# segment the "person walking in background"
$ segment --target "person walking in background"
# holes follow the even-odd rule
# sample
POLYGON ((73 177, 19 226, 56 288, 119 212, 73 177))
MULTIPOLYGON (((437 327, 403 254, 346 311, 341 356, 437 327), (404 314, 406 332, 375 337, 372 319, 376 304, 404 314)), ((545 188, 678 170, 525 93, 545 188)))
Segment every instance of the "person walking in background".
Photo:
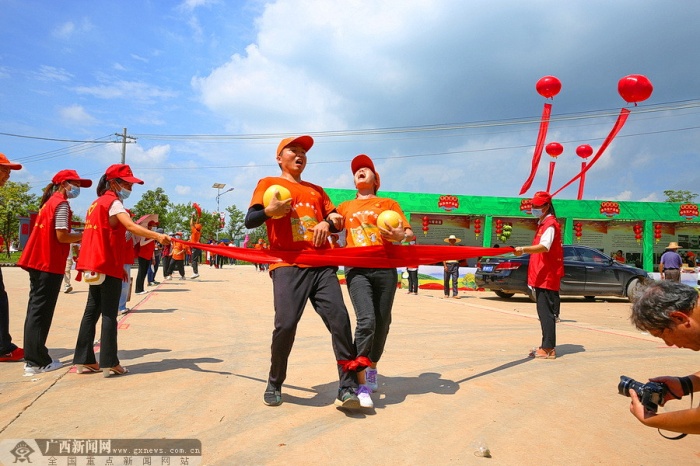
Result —
MULTIPOLYGON (((459 261, 458 260, 449 260, 443 262, 444 272, 444 298, 450 298, 450 281, 451 279, 452 297, 458 300, 459 261)), ((456 237, 455 235, 451 235, 443 240, 453 246, 461 242, 461 239, 456 237)))
POLYGON ((71 275, 74 264, 78 257, 79 253, 79 243, 71 243, 69 249, 68 255, 66 259, 63 282, 64 284, 64 293, 70 293, 74 290, 71 284, 71 275))
POLYGON ((412 294, 417 295, 418 289, 418 273, 419 265, 414 265, 412 266, 408 266, 406 270, 408 274, 408 284, 409 288, 408 290, 408 294, 412 294))
MULTIPOLYGON (((5 288, 2 273, 2 269, 0 266, 0 362, 7 362, 22 361, 24 358, 24 350, 13 343, 11 335, 9 331, 9 300, 5 288)), ((0 187, 3 187, 9 179, 12 170, 18 170, 22 169, 22 165, 17 163, 11 163, 4 154, 0 154, 0 187)))
POLYGON ((682 265, 682 258, 677 252, 680 247, 677 242, 670 242, 669 244, 660 258, 659 271, 662 280, 670 280, 680 282, 680 272, 682 265))
MULTIPOLYGON (((153 238, 138 237, 138 243, 134 246, 136 253, 136 257, 138 265, 138 269, 134 291, 138 295, 142 295, 147 293, 144 287, 148 272, 149 269, 153 260, 154 253, 157 242, 153 238)), ((157 222, 153 219, 147 222, 145 227, 152 231, 156 228, 157 222)))
POLYGON ((126 279, 123 267, 126 245, 125 239, 127 230, 136 235, 154 239, 163 244, 170 244, 170 237, 149 230, 134 223, 121 202, 129 197, 134 183, 143 184, 142 180, 135 178, 128 164, 114 164, 108 168, 97 184, 98 199, 92 203, 88 210, 81 251, 81 257, 77 267, 86 276, 97 280, 89 286, 88 298, 78 335, 73 361, 78 373, 103 371, 105 377, 112 375, 123 375, 129 371, 119 363, 117 339, 117 312, 122 281, 126 279), (100 358, 98 366, 94 350, 94 344, 97 321, 101 317, 100 358))
MULTIPOLYGON (((199 278, 198 268, 202 258, 202 250, 197 248, 191 248, 191 264, 193 273, 191 277, 193 279, 199 278)), ((194 213, 193 216, 190 220, 190 226, 191 230, 190 241, 194 243, 199 243, 201 238, 201 233, 202 225, 199 223, 194 221, 194 213)))
MULTIPOLYGON (((397 271, 395 267, 384 268, 344 267, 348 291, 356 314, 355 343, 358 358, 364 357, 369 359, 369 366, 357 373, 359 387, 357 393, 361 406, 367 408, 374 407, 370 394, 378 389, 377 365, 384 351, 392 318, 391 312, 397 287, 397 271)), ((373 246, 411 241, 414 235, 409 223, 398 203, 391 199, 376 196, 380 183, 380 178, 370 157, 361 153, 352 160, 351 167, 357 192, 355 199, 341 203, 336 210, 343 216, 346 234, 346 248, 373 246), (400 218, 398 225, 379 224, 378 217, 381 213, 388 210, 396 212, 400 218)))
MULTIPOLYGON (((127 303, 130 299, 130 293, 132 284, 131 269, 136 258, 135 241, 138 241, 130 231, 126 231, 124 240, 125 241, 123 261, 124 275, 126 278, 122 283, 117 314, 122 315, 130 311, 127 307, 127 303)), ((131 219, 131 212, 126 210, 127 213, 131 219)))
POLYGON ((561 229, 556 217, 550 193, 541 191, 534 194, 532 201, 532 215, 538 219, 537 230, 531 246, 515 247, 515 255, 520 256, 525 253, 531 254, 528 269, 528 285, 535 290, 536 305, 542 331, 542 341, 540 347, 532 350, 528 356, 539 359, 556 359, 556 324, 560 311, 560 298, 559 293, 561 280, 564 274, 563 251, 561 229))
MULTIPOLYGON (((335 405, 342 408, 359 408, 360 404, 355 392, 357 388, 356 372, 345 364, 356 360, 356 351, 352 339, 350 319, 344 304, 336 266, 309 266, 302 264, 278 262, 270 265, 270 275, 272 280, 274 308, 274 328, 271 347, 271 365, 263 398, 264 405, 275 406, 282 404, 282 386, 287 376, 288 361, 295 338, 298 324, 309 300, 331 334, 333 349, 339 374, 339 386, 335 405)), ((246 229, 254 229, 265 223, 271 250, 295 251, 329 249, 328 239, 332 223, 335 232, 342 228, 342 219, 323 188, 301 180, 301 176, 307 164, 307 151, 314 145, 311 136, 284 138, 278 146, 275 158, 281 170, 281 176, 261 178, 255 188, 245 220, 246 229), (282 200, 273 195, 268 205, 264 205, 264 192, 273 185, 281 185, 292 193, 290 199, 282 200)))
POLYGON ((30 287, 24 330, 24 375, 33 375, 58 369, 63 366, 60 361, 51 359, 46 344, 66 267, 66 258, 70 251, 70 244, 82 240, 82 233, 71 232, 72 214, 68 200, 78 197, 81 187, 91 187, 92 180, 82 179, 75 170, 61 170, 52 178, 52 182, 45 187, 35 224, 17 265, 29 273, 30 287))
MULTIPOLYGON (((156 281, 155 278, 161 262, 163 246, 158 241, 154 241, 155 246, 152 260, 148 270, 148 286, 154 286, 160 284, 160 282, 156 281)), ((159 234, 164 234, 164 229, 160 228, 156 228, 155 231, 159 234)))
MULTIPOLYGON (((185 280, 184 260, 188 248, 180 242, 175 242, 172 247, 171 259, 167 270, 164 272, 166 280, 172 280, 172 274, 176 269, 180 275, 180 280, 185 280)), ((178 240, 182 239, 182 232, 177 232, 172 236, 178 240)))

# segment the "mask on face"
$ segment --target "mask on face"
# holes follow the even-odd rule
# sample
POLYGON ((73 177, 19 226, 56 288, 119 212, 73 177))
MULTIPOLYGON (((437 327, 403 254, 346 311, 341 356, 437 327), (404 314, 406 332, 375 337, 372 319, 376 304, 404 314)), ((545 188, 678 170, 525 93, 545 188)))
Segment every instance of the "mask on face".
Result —
POLYGON ((123 201, 129 197, 131 193, 131 191, 124 188, 120 188, 117 192, 119 199, 123 201))
POLYGON ((80 187, 78 186, 70 185, 70 189, 67 191, 66 196, 68 199, 72 199, 78 197, 80 193, 80 187))
POLYGON ((543 209, 539 209, 533 208, 531 209, 531 213, 534 217, 539 218, 541 217, 543 213, 543 209))

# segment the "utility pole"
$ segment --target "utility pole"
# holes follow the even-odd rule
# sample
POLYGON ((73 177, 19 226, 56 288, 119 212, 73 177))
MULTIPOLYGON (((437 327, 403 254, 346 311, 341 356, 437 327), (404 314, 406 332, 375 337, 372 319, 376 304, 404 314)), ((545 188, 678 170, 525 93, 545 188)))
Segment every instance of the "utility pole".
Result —
POLYGON ((131 140, 130 142, 135 142, 136 138, 129 136, 127 136, 127 128, 123 128, 123 132, 122 134, 118 133, 114 133, 115 136, 119 136, 122 137, 122 143, 121 160, 121 164, 125 164, 127 138, 131 140))

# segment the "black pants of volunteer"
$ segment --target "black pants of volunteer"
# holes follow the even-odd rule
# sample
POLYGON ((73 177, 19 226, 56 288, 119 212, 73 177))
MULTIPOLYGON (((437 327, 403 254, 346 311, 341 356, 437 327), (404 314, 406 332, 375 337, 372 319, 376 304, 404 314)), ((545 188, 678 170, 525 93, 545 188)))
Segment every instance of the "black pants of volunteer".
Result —
POLYGON ((449 296, 450 292, 450 278, 452 281, 452 296, 457 296, 458 294, 459 262, 446 262, 446 268, 444 272, 444 292, 445 296, 449 296))
POLYGON ((27 311, 24 327, 24 341, 25 361, 31 366, 43 367, 48 365, 53 361, 47 349, 46 343, 54 314, 55 308, 60 291, 64 275, 29 269, 30 289, 27 311))
POLYGON ((680 270, 678 269, 664 269, 664 280, 680 282, 680 270))
POLYGON ((181 277, 185 277, 184 263, 184 259, 171 259, 169 266, 164 276, 171 276, 176 269, 181 277))
POLYGON ((412 293, 417 293, 418 289, 418 270, 407 270, 408 274, 408 281, 409 289, 408 291, 412 293))
POLYGON ((541 348, 556 348, 556 318, 560 313, 560 297, 558 291, 535 287, 536 305, 542 331, 542 337, 541 348))
POLYGON ((356 315, 355 344, 358 356, 366 356, 374 363, 378 362, 383 354, 391 322, 391 312, 396 291, 398 278, 396 269, 385 269, 349 267, 345 271, 348 290, 356 315))
POLYGON ((0 356, 14 351, 18 347, 12 342, 12 338, 9 332, 9 303, 8 296, 5 289, 1 267, 0 270, 0 356))
POLYGON ((135 293, 139 293, 144 291, 144 284, 147 277, 151 261, 150 259, 146 259, 142 257, 138 257, 138 270, 136 280, 135 289, 135 293))
MULTIPOLYGON (((275 385, 282 385, 286 378, 288 361, 296 335, 296 330, 307 302, 309 300, 331 334, 335 360, 353 360, 357 357, 352 339, 350 319, 343 301, 341 289, 336 273, 337 267, 317 267, 303 268, 292 266, 278 267, 271 271, 275 314, 271 348, 271 366, 268 380, 275 385)), ((338 366, 340 388, 357 388, 356 371, 345 372, 338 366)))
POLYGON ((85 365, 97 363, 93 347, 95 338, 97 321, 101 316, 100 357, 99 364, 101 368, 111 368, 119 365, 119 360, 117 354, 117 313, 123 280, 115 277, 107 276, 102 284, 89 286, 88 299, 80 327, 73 360, 73 364, 80 364, 85 365))

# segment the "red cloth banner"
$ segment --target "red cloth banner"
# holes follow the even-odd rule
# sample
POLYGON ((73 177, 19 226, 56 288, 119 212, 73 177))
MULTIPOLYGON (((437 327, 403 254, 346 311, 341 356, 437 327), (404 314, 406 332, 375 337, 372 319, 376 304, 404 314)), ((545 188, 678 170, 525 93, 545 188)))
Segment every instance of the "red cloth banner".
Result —
POLYGON ((595 163, 601 156, 611 142, 624 125, 630 113, 630 109, 622 108, 615 124, 592 160, 582 169, 580 173, 575 176, 555 192, 551 194, 553 198, 555 196, 578 179, 583 177, 585 174, 595 163))
POLYGON ((549 174, 546 192, 550 192, 551 185, 555 168, 555 163, 554 161, 550 161, 549 166, 549 174))
POLYGON ((409 265, 419 265, 432 264, 449 260, 459 260, 484 256, 494 256, 514 252, 514 247, 486 248, 481 247, 414 245, 406 246, 392 245, 296 251, 262 250, 195 243, 173 239, 174 242, 178 242, 190 247, 208 251, 215 254, 256 263, 270 263, 283 262, 308 266, 343 266, 373 268, 397 268, 409 265))
POLYGON ((548 128, 549 121, 551 113, 552 104, 545 102, 544 106, 537 140, 533 156, 531 172, 528 178, 521 188, 520 196, 530 189, 536 173, 541 157, 548 128))
POLYGON ((580 178, 579 189, 578 188, 577 200, 582 200, 585 186, 585 173, 586 163, 584 160, 581 164, 581 172, 582 174, 580 178))

